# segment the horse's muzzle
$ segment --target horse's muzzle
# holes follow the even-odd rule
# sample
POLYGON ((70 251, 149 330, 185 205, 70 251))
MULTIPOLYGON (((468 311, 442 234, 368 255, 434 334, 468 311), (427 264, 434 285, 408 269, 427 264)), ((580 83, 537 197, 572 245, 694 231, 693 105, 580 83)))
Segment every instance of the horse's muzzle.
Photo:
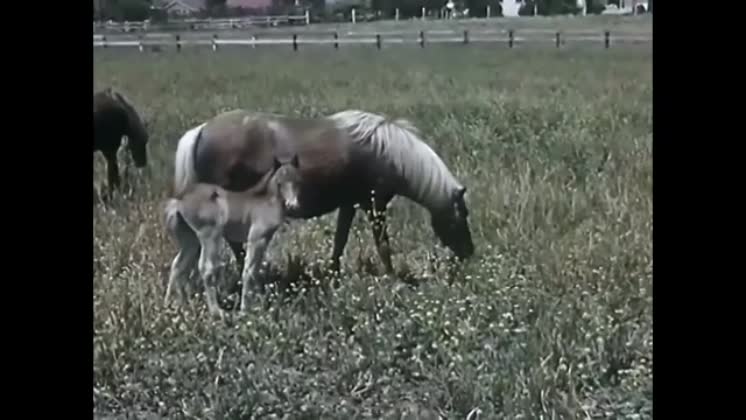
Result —
POLYGON ((286 209, 286 211, 296 211, 298 210, 300 206, 297 198, 295 199, 285 200, 284 204, 286 209))

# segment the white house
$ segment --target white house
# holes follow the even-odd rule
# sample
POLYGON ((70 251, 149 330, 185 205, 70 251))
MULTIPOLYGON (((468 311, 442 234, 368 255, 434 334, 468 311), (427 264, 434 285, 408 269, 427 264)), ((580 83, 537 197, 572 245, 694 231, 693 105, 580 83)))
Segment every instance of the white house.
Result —
POLYGON ((502 12, 503 17, 515 17, 519 16, 519 11, 523 4, 523 1, 513 0, 501 0, 502 12))

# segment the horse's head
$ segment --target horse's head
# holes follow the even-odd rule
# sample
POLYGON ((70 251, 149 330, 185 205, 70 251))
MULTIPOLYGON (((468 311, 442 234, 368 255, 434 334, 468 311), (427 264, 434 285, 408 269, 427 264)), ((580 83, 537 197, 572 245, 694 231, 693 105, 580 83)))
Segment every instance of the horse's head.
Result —
POLYGON ((298 155, 294 154, 292 158, 288 160, 281 160, 275 157, 273 170, 274 174, 271 180, 272 187, 283 201, 284 205, 287 210, 296 210, 299 206, 299 199, 301 183, 301 176, 299 168, 299 162, 298 155))
POLYGON ((431 213, 431 223, 435 233, 445 246, 452 250, 457 257, 461 259, 465 259, 472 256, 475 248, 472 239, 468 218, 469 213, 464 200, 464 195, 466 191, 466 187, 461 187, 452 194, 448 205, 441 209, 431 213))
POLYGON ((128 146, 133 160, 136 167, 141 168, 147 165, 147 145, 149 138, 146 124, 136 117, 130 117, 129 129, 127 133, 128 141, 128 146))

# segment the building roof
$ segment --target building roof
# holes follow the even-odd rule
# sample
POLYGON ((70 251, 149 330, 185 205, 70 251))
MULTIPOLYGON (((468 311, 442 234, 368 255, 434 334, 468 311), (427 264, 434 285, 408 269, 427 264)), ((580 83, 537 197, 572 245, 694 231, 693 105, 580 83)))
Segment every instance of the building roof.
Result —
POLYGON ((164 9, 169 9, 175 6, 193 10, 196 11, 206 9, 206 0, 160 0, 158 6, 164 9))
POLYGON ((231 7, 237 7, 250 9, 265 8, 271 6, 272 0, 226 0, 226 6, 231 7))

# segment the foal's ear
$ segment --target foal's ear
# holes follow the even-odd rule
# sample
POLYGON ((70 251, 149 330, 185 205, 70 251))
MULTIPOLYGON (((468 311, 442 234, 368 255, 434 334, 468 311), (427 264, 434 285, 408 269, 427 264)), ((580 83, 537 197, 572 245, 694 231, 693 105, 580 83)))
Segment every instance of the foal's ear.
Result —
POLYGON ((292 159, 291 162, 292 166, 296 167, 294 168, 299 168, 299 159, 298 154, 294 154, 292 159))
POLYGON ((456 201, 462 199, 463 199, 467 189, 465 186, 463 186, 456 190, 456 191, 454 194, 454 201, 456 201))
POLYGON ((272 159, 274 159, 273 164, 273 170, 278 170, 282 165, 278 158, 276 156, 272 159))

